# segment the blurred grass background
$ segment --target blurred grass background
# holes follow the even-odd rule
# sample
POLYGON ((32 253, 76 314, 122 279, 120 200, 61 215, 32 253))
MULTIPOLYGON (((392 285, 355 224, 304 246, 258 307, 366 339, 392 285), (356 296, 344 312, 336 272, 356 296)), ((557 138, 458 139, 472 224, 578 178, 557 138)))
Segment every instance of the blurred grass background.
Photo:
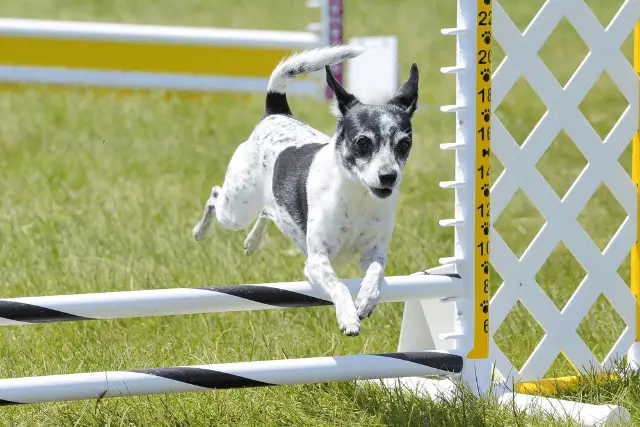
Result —
MULTIPOLYGON (((264 94, 169 98, 158 92, 125 95, 79 91, 30 90, 1 92, 0 107, 0 270, 3 297, 302 280, 303 256, 290 254, 291 244, 272 227, 265 248, 248 260, 241 249, 245 234, 218 230, 214 237, 197 245, 189 235, 213 184, 221 183, 229 157, 250 132, 262 113, 264 94)), ((0 330, 0 378, 9 377, 388 351, 396 349, 403 305, 384 304, 363 325, 359 338, 341 336, 331 307, 292 310, 167 317, 8 328, 0 330)), ((54 404, 1 408, 0 424, 9 426, 196 425, 398 425, 435 426, 498 425, 549 425, 549 421, 528 419, 485 402, 447 406, 376 390, 361 390, 348 383, 239 390, 54 404)), ((455 26, 455 1, 422 2, 417 0, 346 0, 345 5, 345 38, 370 35, 398 35, 401 79, 406 79, 410 63, 417 62, 421 70, 421 108, 414 121, 415 143, 404 180, 387 275, 405 274, 437 265, 438 258, 452 255, 452 230, 440 228, 437 221, 453 215, 453 193, 438 187, 438 182, 453 178, 453 153, 440 151, 437 144, 454 139, 455 117, 438 112, 437 106, 455 103, 454 78, 440 74, 440 66, 454 65, 455 38, 440 35, 440 28, 455 26)), ((7 17, 288 30, 302 30, 320 17, 301 0, 250 1, 246 0, 154 0, 25 0, 0 2, 0 16, 7 17)), ((563 85, 589 51, 568 22, 562 22, 538 53, 563 85)), ((496 112, 520 144, 547 109, 524 80, 518 82, 496 112)), ((521 191, 494 225, 517 255, 521 254, 545 221, 521 191)), ((499 344, 516 366, 520 368, 544 333, 524 307, 517 307, 496 335, 499 344)), ((560 134, 537 166, 561 196, 587 162, 568 137, 560 134)), ((559 307, 565 304, 585 272, 561 244, 536 277, 559 307)), ((600 135, 606 135, 628 104, 605 73, 580 107, 600 135)), ((580 217, 581 224, 602 249, 626 216, 606 187, 601 187, 580 217)), ((578 331, 599 358, 604 357, 625 326, 605 298, 600 299, 578 331)), ((637 422, 640 387, 633 380, 623 387, 587 388, 580 393, 583 400, 621 404, 633 410, 637 422)), ((292 109, 299 117, 329 134, 335 125, 326 103, 291 97, 292 109)), ((501 4, 523 31, 543 1, 502 0, 501 4)), ((587 2, 605 26, 622 4, 621 0, 592 0, 587 2)), ((555 375, 573 373, 561 355, 552 368, 555 375)), ((341 277, 358 276, 356 268, 340 269, 341 277)), ((630 147, 619 161, 630 171, 630 147)), ((505 56, 495 42, 494 65, 505 56)), ((622 47, 631 61, 632 37, 622 47)), ((629 282, 628 260, 619 272, 629 282)), ((494 178, 502 168, 493 158, 494 178)))

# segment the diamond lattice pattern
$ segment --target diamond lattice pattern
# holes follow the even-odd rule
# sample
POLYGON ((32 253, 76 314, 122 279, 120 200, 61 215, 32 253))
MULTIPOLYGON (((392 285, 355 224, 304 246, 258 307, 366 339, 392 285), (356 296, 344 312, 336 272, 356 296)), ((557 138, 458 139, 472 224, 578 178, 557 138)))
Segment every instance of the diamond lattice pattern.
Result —
MULTIPOLYGON (((492 298, 490 327, 492 338, 516 305, 522 304, 546 333, 519 371, 492 339, 491 355, 501 376, 508 381, 532 381, 543 378, 558 356, 563 353, 574 367, 604 367, 625 355, 631 344, 635 333, 634 297, 617 272, 635 242, 637 218, 636 189, 630 177, 618 161, 638 128, 638 80, 633 68, 619 49, 640 17, 640 2, 627 0, 605 29, 583 0, 547 0, 522 34, 498 2, 494 0, 493 14, 494 36, 507 55, 495 72, 493 78, 493 112, 498 108, 516 82, 524 78, 548 110, 520 145, 503 124, 499 115, 493 114, 492 150, 505 168, 493 185, 491 194, 492 220, 494 225, 516 193, 522 191, 544 218, 544 224, 520 256, 516 256, 498 230, 492 228, 491 259, 493 267, 504 281, 492 298), (563 87, 537 53, 561 22, 570 24, 590 51, 563 87), (536 167, 543 155, 562 131, 566 134, 588 162, 564 196, 559 196, 536 167), (536 281, 537 273, 560 243, 565 246, 586 273, 565 305, 559 308, 536 281), (627 326, 603 361, 599 361, 577 332, 578 327, 602 294, 627 326), (626 100, 626 109, 604 141, 581 112, 580 105, 596 82, 605 72, 626 100), (602 251, 576 219, 598 188, 604 185, 624 210, 625 220, 602 251)), ((557 167, 563 167, 559 157, 557 167)))

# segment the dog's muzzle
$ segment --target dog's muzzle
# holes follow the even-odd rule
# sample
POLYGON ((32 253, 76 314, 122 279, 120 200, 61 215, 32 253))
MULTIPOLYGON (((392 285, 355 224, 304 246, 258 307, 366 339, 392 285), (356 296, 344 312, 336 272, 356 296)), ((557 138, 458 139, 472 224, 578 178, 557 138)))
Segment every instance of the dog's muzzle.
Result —
POLYGON ((371 192, 377 197, 383 199, 389 197, 393 192, 393 188, 370 187, 371 192))
POLYGON ((392 194, 394 186, 397 180, 398 176, 397 172, 392 172, 388 173, 385 173, 378 176, 379 181, 381 185, 380 187, 370 187, 372 192, 376 197, 383 198, 387 198, 392 194))

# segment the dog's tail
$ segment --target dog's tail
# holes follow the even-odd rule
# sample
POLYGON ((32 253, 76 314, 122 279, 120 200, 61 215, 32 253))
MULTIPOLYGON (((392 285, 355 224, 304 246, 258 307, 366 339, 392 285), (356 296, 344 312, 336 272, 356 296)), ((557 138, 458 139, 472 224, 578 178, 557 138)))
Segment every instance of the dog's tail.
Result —
POLYGON ((265 116, 273 114, 292 114, 287 101, 286 96, 287 81, 297 76, 318 71, 324 69, 326 65, 333 65, 348 59, 353 58, 363 53, 364 49, 356 46, 342 45, 333 46, 304 51, 285 59, 278 64, 272 73, 268 84, 265 108, 265 116))

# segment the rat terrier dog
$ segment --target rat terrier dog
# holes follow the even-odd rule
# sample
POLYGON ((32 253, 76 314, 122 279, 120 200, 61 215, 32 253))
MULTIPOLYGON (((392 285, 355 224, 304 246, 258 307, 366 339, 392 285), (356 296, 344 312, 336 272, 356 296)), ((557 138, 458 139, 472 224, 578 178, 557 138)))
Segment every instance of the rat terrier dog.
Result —
POLYGON ((247 140, 238 146, 229 163, 222 187, 213 187, 200 222, 193 228, 193 237, 197 240, 204 238, 213 217, 225 228, 231 230, 247 229, 256 220, 245 241, 247 255, 257 250, 265 234, 267 221, 271 220, 307 256, 303 272, 310 283, 323 289, 334 303, 339 327, 348 336, 359 335, 360 320, 370 316, 379 300, 389 245, 394 227, 394 218, 402 173, 412 145, 412 117, 418 103, 418 70, 416 64, 412 65, 409 78, 389 101, 382 105, 367 105, 345 90, 332 74, 329 66, 357 56, 363 52, 360 48, 348 46, 334 46, 302 52, 287 59, 275 67, 268 84, 264 115, 247 140), (338 117, 335 135, 331 138, 293 116, 286 98, 287 80, 296 76, 321 70, 325 67, 327 83, 335 95, 334 114, 338 117), (350 262, 356 259, 364 277, 354 303, 347 287, 339 280, 332 267, 350 262))

